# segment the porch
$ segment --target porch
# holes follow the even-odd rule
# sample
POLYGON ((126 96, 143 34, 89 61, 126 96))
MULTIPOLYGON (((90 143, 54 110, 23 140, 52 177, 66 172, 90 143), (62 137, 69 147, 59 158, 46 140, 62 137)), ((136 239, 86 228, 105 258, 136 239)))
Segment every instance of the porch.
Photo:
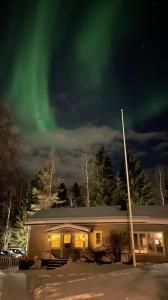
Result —
POLYGON ((49 252, 48 250, 49 259, 67 259, 71 256, 76 254, 79 252, 88 252, 88 251, 90 247, 90 238, 89 234, 91 230, 89 227, 81 226, 70 224, 61 224, 63 225, 58 225, 50 228, 45 231, 47 240, 48 240, 48 244, 49 252))

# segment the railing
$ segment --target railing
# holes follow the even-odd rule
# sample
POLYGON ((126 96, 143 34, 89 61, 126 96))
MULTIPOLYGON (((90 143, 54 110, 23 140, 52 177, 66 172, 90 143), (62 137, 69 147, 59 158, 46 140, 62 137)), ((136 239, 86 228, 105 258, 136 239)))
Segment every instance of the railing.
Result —
POLYGON ((3 268, 10 267, 19 266, 19 262, 22 258, 23 260, 23 257, 19 257, 7 256, 0 256, 0 268, 3 267, 3 268))

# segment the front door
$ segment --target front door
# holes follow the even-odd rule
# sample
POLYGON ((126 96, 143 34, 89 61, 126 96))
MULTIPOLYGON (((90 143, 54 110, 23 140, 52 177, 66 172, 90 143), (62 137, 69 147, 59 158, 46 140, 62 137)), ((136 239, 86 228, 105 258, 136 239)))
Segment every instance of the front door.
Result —
POLYGON ((72 251, 72 234, 70 233, 63 233, 62 246, 62 254, 63 258, 68 258, 70 255, 72 251))

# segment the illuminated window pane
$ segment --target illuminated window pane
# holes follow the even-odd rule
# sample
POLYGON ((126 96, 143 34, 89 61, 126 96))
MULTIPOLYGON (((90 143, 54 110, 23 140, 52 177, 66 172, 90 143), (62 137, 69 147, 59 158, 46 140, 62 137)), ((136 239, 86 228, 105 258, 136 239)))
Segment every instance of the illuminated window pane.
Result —
POLYGON ((134 233, 135 251, 136 253, 140 253, 155 254, 164 253, 163 240, 163 234, 161 233, 142 233, 138 232, 140 233, 134 233))
POLYGON ((136 232, 134 235, 134 241, 135 249, 135 253, 139 253, 139 244, 138 235, 136 232))
POLYGON ((152 234, 148 233, 147 236, 148 251, 148 253, 154 253, 155 251, 155 244, 152 234))
POLYGON ((155 233, 153 236, 155 242, 156 252, 157 253, 163 253, 164 252, 163 249, 163 234, 161 233, 155 233))
POLYGON ((71 243, 71 234, 64 234, 64 244, 68 244, 71 243))
POLYGON ((147 253, 147 242, 146 233, 140 233, 139 235, 140 249, 140 253, 147 253))
POLYGON ((60 248, 60 234, 52 234, 51 244, 51 248, 60 248))
POLYGON ((74 244, 75 248, 84 248, 86 247, 87 249, 88 245, 88 234, 80 233, 75 233, 74 236, 74 244))
POLYGON ((84 239, 85 247, 88 248, 88 234, 84 234, 84 239))

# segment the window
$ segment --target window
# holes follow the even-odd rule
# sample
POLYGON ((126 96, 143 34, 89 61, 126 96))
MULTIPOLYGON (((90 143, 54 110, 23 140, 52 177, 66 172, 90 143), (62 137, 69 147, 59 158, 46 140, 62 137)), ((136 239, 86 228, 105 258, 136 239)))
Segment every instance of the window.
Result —
POLYGON ((95 231, 94 234, 94 247, 98 247, 102 246, 102 231, 95 231))
POLYGON ((134 233, 135 252, 136 253, 156 254, 163 254, 164 252, 163 237, 163 233, 159 233, 155 232, 151 233, 145 232, 147 233, 136 232, 138 233, 134 233))
POLYGON ((75 248, 87 248, 88 246, 88 234, 84 233, 75 233, 74 236, 74 244, 75 248))
POLYGON ((71 234, 64 234, 64 244, 70 244, 71 242, 71 234))
POLYGON ((51 239, 51 248, 60 248, 60 234, 52 234, 51 239))

